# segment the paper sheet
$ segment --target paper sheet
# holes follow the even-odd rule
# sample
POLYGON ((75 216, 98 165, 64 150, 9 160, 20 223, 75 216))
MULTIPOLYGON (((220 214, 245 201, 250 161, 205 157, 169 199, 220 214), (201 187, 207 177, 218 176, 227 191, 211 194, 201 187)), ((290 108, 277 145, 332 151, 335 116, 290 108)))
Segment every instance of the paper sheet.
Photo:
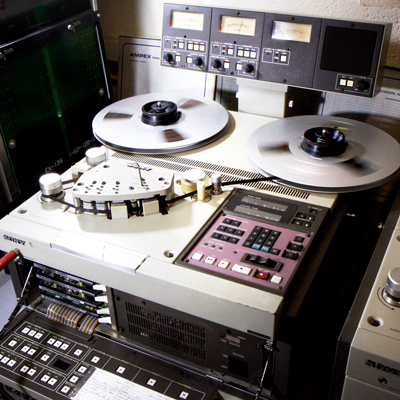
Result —
POLYGON ((155 400, 173 400, 172 398, 161 394, 155 391, 127 380, 114 374, 97 368, 75 396, 70 398, 74 400, 155 400))
POLYGON ((124 37, 120 37, 119 46, 119 63, 118 100, 136 95, 159 92, 179 92, 194 97, 205 97, 209 99, 214 99, 215 81, 215 76, 204 73, 173 68, 162 67, 160 64, 161 48, 161 41, 159 40, 124 37))

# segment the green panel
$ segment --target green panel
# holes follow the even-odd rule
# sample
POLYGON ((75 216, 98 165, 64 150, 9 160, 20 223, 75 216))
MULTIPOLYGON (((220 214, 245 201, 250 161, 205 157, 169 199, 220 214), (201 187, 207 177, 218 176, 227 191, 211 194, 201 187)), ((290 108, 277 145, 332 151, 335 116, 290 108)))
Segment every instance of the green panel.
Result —
POLYGON ((61 172, 82 158, 87 148, 98 144, 93 136, 91 124, 94 116, 111 102, 106 87, 106 78, 103 68, 95 26, 81 27, 75 32, 67 32, 59 41, 39 49, 21 53, 20 57, 9 57, 6 62, 0 63, 0 130, 20 193, 34 189, 40 176, 44 173, 54 171, 61 172))

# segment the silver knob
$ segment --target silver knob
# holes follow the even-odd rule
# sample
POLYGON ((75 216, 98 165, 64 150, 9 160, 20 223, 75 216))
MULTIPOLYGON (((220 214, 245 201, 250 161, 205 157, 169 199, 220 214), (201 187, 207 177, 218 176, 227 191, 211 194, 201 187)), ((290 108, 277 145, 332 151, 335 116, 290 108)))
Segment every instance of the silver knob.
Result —
POLYGON ((382 294, 384 299, 390 304, 397 307, 400 307, 400 268, 394 268, 389 271, 387 278, 386 284, 382 294))
POLYGON ((214 195, 219 195, 223 192, 221 188, 221 184, 222 180, 221 178, 221 174, 217 172, 215 172, 211 177, 212 187, 210 192, 214 195))
POLYGON ((94 166, 95 166, 105 161, 106 161, 107 157, 106 149, 102 147, 95 147, 87 150, 85 153, 86 160, 89 165, 94 166))
POLYGON ((55 197, 60 198, 64 197, 64 195, 61 178, 60 174, 54 173, 47 173, 49 174, 42 175, 39 179, 39 184, 42 194, 42 201, 49 202, 54 201, 46 196, 51 196, 55 197))

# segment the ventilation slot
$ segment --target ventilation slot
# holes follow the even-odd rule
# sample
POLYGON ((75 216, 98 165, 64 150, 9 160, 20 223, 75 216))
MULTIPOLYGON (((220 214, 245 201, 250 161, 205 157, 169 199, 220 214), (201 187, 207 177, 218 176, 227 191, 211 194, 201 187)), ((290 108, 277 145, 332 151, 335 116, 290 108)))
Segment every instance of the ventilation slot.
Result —
MULTIPOLYGON (((148 165, 169 170, 176 172, 182 173, 189 169, 194 168, 201 169, 210 177, 215 172, 220 172, 222 181, 227 182, 235 181, 241 179, 254 179, 261 178, 264 176, 255 172, 237 169, 228 167, 180 157, 176 157, 167 155, 155 155, 114 153, 112 157, 123 159, 132 162, 142 163, 148 165)), ((274 183, 256 182, 240 184, 242 186, 254 189, 263 190, 274 193, 289 196, 294 198, 307 200, 311 196, 309 192, 295 189, 274 183)))
POLYGON ((127 320, 130 333, 141 338, 169 348, 170 349, 192 356, 197 359, 205 360, 205 330, 197 325, 183 321, 155 311, 127 302, 126 301, 127 320))

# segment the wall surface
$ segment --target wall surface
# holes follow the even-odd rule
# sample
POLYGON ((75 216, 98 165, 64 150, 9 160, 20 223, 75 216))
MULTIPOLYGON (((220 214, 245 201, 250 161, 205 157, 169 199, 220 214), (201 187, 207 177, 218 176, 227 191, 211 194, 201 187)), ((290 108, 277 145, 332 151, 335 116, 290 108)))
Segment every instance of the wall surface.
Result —
MULTIPOLYGON (((397 2, 382 0, 377 4, 397 4, 397 6, 365 6, 360 4, 360 0, 229 0, 205 1, 195 0, 185 1, 167 1, 176 4, 203 5, 207 6, 282 13, 287 14, 293 14, 340 19, 361 20, 388 22, 393 24, 391 40, 386 65, 388 66, 400 68, 400 7, 397 2)), ((118 36, 127 36, 160 39, 162 31, 163 0, 97 0, 99 10, 102 16, 103 33, 105 38, 108 58, 112 60, 118 60, 118 36)), ((362 4, 375 2, 361 0, 362 4)))

